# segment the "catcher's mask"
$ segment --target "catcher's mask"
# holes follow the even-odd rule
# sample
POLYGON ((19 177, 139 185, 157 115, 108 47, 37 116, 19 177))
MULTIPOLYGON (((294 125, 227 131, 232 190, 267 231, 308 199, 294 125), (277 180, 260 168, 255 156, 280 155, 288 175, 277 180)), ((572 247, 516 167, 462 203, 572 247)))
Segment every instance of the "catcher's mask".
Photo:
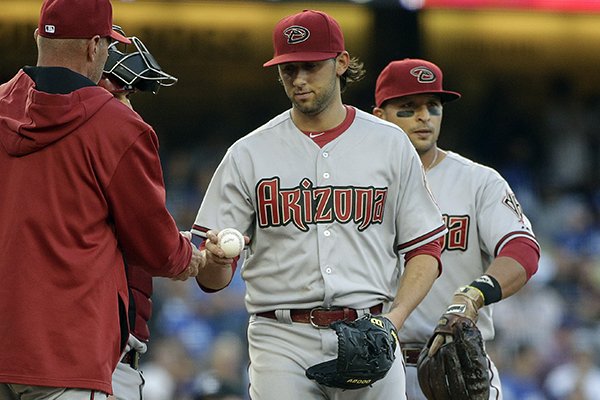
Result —
MULTIPOLYGON (((122 45, 125 51, 121 51, 117 48, 118 42, 113 42, 108 49, 108 57, 103 70, 104 74, 118 78, 125 85, 125 89, 130 90, 148 91, 156 94, 160 86, 173 86, 178 80, 178 79, 163 71, 150 52, 139 38, 133 36, 129 38, 137 51, 127 52, 128 45, 122 45)), ((113 25, 114 30, 125 35, 121 27, 113 25)))

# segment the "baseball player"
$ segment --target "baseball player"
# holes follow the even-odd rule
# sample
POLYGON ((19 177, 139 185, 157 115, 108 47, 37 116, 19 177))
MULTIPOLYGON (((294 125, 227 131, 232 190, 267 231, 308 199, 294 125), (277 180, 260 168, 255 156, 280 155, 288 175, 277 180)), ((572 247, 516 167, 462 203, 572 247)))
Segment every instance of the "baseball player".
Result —
MULTIPOLYGON (((108 399, 125 400, 141 400, 144 383, 144 379, 139 367, 140 358, 147 350, 147 345, 150 335, 148 323, 152 313, 152 302, 150 298, 153 290, 152 276, 135 264, 130 264, 126 269, 128 286, 130 299, 128 312, 130 333, 126 347, 112 377, 113 395, 108 399)), ((149 61, 152 56, 138 37, 127 37, 135 48, 135 52, 119 51, 116 41, 109 46, 107 60, 105 64, 103 74, 98 85, 108 90, 118 99, 131 108, 129 95, 139 90, 155 92, 160 85, 167 85, 174 84, 177 79, 163 72, 154 61, 152 66, 149 61), (148 83, 153 83, 157 86, 152 88, 147 87, 148 83)), ((117 26, 112 26, 114 30, 126 37, 122 29, 117 26)))
MULTIPOLYGON (((443 105, 460 97, 459 93, 442 89, 442 71, 433 63, 418 59, 405 59, 391 62, 383 69, 376 82, 374 114, 402 128, 416 149, 425 167, 428 183, 441 210, 448 230, 442 244, 442 261, 445 272, 434 284, 432 289, 407 320, 399 332, 400 341, 407 368, 407 393, 410 400, 425 399, 419 387, 416 364, 419 354, 435 328, 439 318, 453 301, 453 295, 458 288, 465 285, 474 296, 475 312, 484 305, 478 312, 478 325, 484 340, 493 340, 492 304, 517 292, 537 270, 540 250, 529 222, 507 182, 494 170, 465 158, 454 152, 440 149, 437 145, 442 119, 443 105)), ((489 360, 491 383, 490 399, 501 399, 502 395, 498 373, 493 363, 489 360)))
MULTIPOLYGON (((263 66, 276 66, 280 81, 293 106, 236 142, 229 149, 214 174, 192 229, 193 241, 204 240, 208 231, 234 227, 250 237, 241 274, 247 285, 246 306, 251 315, 248 328, 250 397, 254 400, 359 399, 405 399, 405 379, 402 358, 398 357, 385 377, 371 386, 353 390, 326 387, 306 377, 306 368, 337 357, 337 335, 328 325, 336 320, 353 320, 366 314, 386 316, 398 329, 425 295, 440 272, 439 253, 440 239, 446 231, 441 215, 428 189, 420 160, 406 136, 395 126, 342 102, 341 93, 346 85, 363 77, 362 64, 346 51, 341 28, 332 17, 320 11, 306 10, 279 20, 273 31, 274 57, 263 66), (398 269, 399 252, 408 259, 403 269, 398 269)), ((203 288, 214 291, 226 286, 234 271, 232 267, 210 286, 203 288)))
MULTIPOLYGON (((145 381, 140 366, 140 357, 146 352, 150 336, 149 323, 152 313, 152 304, 151 297, 153 290, 152 276, 139 266, 135 264, 128 264, 126 269, 128 286, 130 298, 128 315, 130 332, 126 348, 112 376, 113 396, 109 396, 109 400, 141 400, 145 381)), ((124 32, 119 26, 113 25, 113 29, 131 41, 131 46, 125 46, 124 51, 117 48, 118 42, 113 42, 109 47, 107 60, 105 64, 102 77, 98 85, 108 90, 119 100, 131 108, 130 95, 138 91, 157 93, 161 86, 173 86, 178 79, 163 71, 142 41, 135 36, 127 37, 124 32)), ((216 257, 215 261, 220 264, 224 258, 216 257)), ((212 246, 211 250, 219 250, 212 246)), ((189 238, 187 231, 184 235, 189 238)))

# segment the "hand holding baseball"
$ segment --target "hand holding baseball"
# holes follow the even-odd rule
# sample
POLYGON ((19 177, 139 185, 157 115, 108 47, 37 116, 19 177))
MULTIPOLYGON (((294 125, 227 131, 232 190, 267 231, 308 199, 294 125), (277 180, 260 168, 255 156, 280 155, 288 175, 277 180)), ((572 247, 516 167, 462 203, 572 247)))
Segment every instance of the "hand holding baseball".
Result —
POLYGON ((218 233, 218 243, 219 247, 224 251, 225 257, 229 258, 233 258, 239 256, 244 247, 245 243, 244 236, 240 232, 233 228, 225 228, 218 233))

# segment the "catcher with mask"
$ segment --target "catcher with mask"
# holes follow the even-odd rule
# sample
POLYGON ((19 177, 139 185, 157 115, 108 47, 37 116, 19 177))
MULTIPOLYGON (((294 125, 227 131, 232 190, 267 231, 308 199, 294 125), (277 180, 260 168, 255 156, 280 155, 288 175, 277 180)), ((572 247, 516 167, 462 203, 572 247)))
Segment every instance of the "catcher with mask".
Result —
MULTIPOLYGON (((150 334, 148 326, 148 321, 152 312, 152 303, 150 297, 152 293, 152 277, 145 273, 141 268, 134 265, 127 265, 126 269, 129 295, 129 309, 128 313, 130 329, 129 339, 124 353, 112 376, 113 396, 108 400, 141 400, 144 381, 139 365, 140 356, 147 351, 147 344, 150 334)), ((136 37, 128 37, 132 43, 122 50, 117 47, 117 42, 113 42, 108 49, 108 57, 103 70, 103 74, 98 85, 108 90, 118 99, 131 108, 129 96, 138 91, 156 93, 160 86, 170 86, 176 83, 177 79, 166 73, 161 69, 143 43, 136 37), (128 52, 133 44, 134 49, 128 52)), ((113 26, 114 30, 126 36, 122 29, 117 26, 113 26)))
MULTIPOLYGON (((131 264, 127 264, 126 269, 129 294, 129 309, 128 313, 130 333, 126 348, 113 374, 112 381, 114 397, 108 397, 114 400, 141 400, 144 381, 139 365, 141 355, 147 351, 147 345, 150 335, 148 323, 152 313, 152 306, 151 297, 153 288, 152 277, 145 272, 141 267, 131 264)), ((136 92, 148 92, 156 94, 161 86, 173 86, 178 79, 163 71, 150 52, 139 38, 133 36, 128 38, 132 43, 120 49, 117 42, 112 43, 108 50, 108 57, 104 67, 102 77, 98 85, 108 90, 118 99, 131 108, 130 95, 136 92)), ((125 36, 123 30, 116 25, 112 28, 125 36)))

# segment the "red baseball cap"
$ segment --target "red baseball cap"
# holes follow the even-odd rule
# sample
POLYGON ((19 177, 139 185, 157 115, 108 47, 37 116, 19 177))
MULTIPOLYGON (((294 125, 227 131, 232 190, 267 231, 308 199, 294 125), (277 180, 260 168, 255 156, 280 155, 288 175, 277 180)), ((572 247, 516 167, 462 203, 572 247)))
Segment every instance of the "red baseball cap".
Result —
POLYGON ((301 12, 284 18, 278 22, 273 31, 273 37, 274 57, 262 65, 265 67, 290 62, 320 61, 335 57, 345 50, 343 33, 337 21, 324 12, 313 10, 304 10, 301 12))
POLYGON ((47 38, 67 39, 86 38, 91 38, 96 35, 103 37, 109 37, 115 40, 129 45, 132 41, 112 29, 112 7, 109 0, 45 0, 41 9, 38 27, 38 34, 47 38))
POLYGON ((436 65, 430 62, 420 59, 408 59, 393 61, 384 68, 377 79, 375 93, 375 103, 378 108, 387 100, 394 98, 418 94, 435 94, 439 95, 443 103, 452 101, 462 97, 459 93, 442 89, 443 75, 441 69, 436 65))

